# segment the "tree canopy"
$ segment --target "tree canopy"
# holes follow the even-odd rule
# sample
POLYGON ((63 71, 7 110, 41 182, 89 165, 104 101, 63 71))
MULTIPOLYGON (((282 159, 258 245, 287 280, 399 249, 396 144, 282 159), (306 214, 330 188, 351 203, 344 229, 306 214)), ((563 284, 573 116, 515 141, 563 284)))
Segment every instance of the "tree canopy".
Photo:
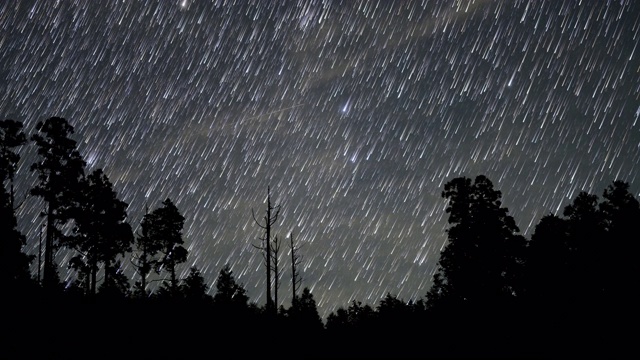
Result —
POLYGON ((514 220, 508 213, 508 209, 502 206, 500 191, 494 189, 492 182, 485 176, 481 175, 472 180, 465 177, 456 178, 445 184, 442 197, 448 200, 446 211, 449 215, 448 242, 441 253, 433 284, 427 296, 429 306, 460 304, 476 305, 502 302, 517 295, 518 289, 518 281, 521 277, 526 239, 518 234, 519 230, 514 220))

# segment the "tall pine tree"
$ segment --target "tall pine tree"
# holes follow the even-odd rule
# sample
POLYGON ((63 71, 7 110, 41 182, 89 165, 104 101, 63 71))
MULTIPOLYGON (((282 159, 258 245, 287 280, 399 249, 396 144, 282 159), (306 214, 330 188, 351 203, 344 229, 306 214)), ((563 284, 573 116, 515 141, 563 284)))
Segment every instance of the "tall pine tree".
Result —
POLYGON ((38 176, 38 182, 31 190, 31 194, 42 198, 45 203, 45 208, 42 214, 46 219, 46 230, 43 271, 43 285, 44 289, 50 289, 59 284, 57 264, 55 260, 55 254, 64 235, 60 228, 71 219, 78 206, 78 196, 80 192, 80 185, 84 175, 85 162, 77 149, 77 142, 70 137, 74 134, 74 129, 65 118, 53 117, 37 123, 36 128, 37 132, 31 136, 37 147, 38 160, 31 165, 31 170, 36 172, 38 176))

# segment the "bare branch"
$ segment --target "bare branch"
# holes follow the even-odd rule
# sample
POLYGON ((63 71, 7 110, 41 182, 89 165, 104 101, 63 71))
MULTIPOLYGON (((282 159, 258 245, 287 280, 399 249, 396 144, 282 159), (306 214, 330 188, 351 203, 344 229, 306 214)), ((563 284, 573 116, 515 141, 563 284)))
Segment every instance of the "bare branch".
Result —
MULTIPOLYGON (((251 208, 252 216, 252 217, 254 221, 260 228, 265 229, 266 229, 266 225, 264 226, 256 219, 254 210, 252 209, 251 208)), ((265 220, 266 222, 266 217, 265 220)))

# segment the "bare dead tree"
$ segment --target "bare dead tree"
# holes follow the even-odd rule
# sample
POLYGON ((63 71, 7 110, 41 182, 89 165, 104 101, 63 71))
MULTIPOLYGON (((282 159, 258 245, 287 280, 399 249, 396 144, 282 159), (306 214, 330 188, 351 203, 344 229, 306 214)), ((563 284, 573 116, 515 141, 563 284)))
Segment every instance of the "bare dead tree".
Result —
POLYGON ((274 305, 271 291, 273 283, 271 273, 272 275, 272 266, 271 262, 273 258, 272 254, 271 237, 271 231, 272 227, 277 221, 280 211, 280 205, 273 206, 271 202, 270 188, 268 186, 267 199, 267 206, 262 222, 256 218, 254 210, 252 208, 252 216, 254 221, 263 232, 263 234, 260 238, 260 245, 258 246, 251 244, 258 250, 262 251, 263 259, 265 261, 266 277, 266 308, 269 313, 274 313, 278 310, 274 305))
POLYGON ((272 269, 274 277, 273 281, 274 285, 273 287, 274 293, 274 302, 277 308, 278 302, 278 290, 280 286, 279 279, 283 271, 283 270, 279 268, 279 253, 281 244, 280 244, 278 236, 275 236, 273 241, 270 246, 271 246, 272 262, 272 269))
POLYGON ((291 268, 292 288, 292 306, 295 306, 295 302, 297 298, 297 290, 301 283, 302 279, 298 271, 298 267, 302 260, 302 256, 297 253, 301 246, 296 246, 294 240, 294 235, 293 230, 290 235, 291 268))

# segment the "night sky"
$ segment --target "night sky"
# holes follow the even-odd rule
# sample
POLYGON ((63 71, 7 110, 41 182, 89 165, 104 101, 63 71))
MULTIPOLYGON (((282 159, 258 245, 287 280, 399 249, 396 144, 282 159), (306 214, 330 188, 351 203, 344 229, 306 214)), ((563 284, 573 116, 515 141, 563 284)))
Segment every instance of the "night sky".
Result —
MULTIPOLYGON (((582 190, 599 195, 616 178, 630 183, 633 195, 640 196, 640 2, 635 0, 303 1, 16 1, 0 3, 0 118, 22 121, 30 135, 37 122, 52 116, 65 117, 75 129, 74 137, 90 171, 102 167, 128 208, 129 220, 136 231, 147 206, 154 210, 166 198, 172 199, 186 219, 183 238, 190 255, 180 269, 185 277, 191 265, 200 268, 214 295, 216 275, 227 262, 258 306, 265 303, 265 274, 261 255, 255 248, 262 233, 252 219, 252 208, 260 218, 266 209, 267 187, 282 210, 273 232, 286 243, 291 232, 300 248, 302 285, 311 289, 322 317, 354 300, 375 306, 388 292, 405 300, 424 298, 430 286, 447 230, 446 202, 441 196, 444 184, 455 177, 486 175, 502 193, 503 203, 528 239, 542 215, 558 213, 582 190)), ((20 228, 28 239, 27 253, 36 255, 43 202, 30 196, 18 212, 20 228)), ((18 197, 22 199, 36 180, 29 168, 37 149, 31 144, 23 147, 17 187, 18 197)), ((290 254, 283 243, 279 304, 290 307, 290 254)), ((69 252, 59 251, 62 278, 72 280, 76 274, 65 272, 69 252)), ((133 268, 126 259, 124 271, 133 276, 133 268)))

